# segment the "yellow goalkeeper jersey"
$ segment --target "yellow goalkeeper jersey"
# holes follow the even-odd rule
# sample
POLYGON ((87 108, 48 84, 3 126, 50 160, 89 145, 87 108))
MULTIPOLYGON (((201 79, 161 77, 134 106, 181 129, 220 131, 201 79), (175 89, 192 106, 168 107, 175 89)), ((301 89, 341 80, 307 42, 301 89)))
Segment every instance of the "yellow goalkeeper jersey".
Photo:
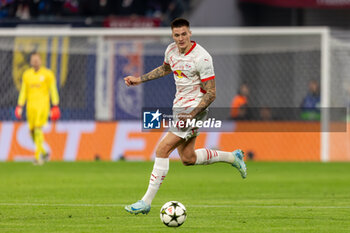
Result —
POLYGON ((27 69, 24 73, 22 77, 22 83, 20 92, 18 100, 18 105, 23 106, 27 102, 27 108, 35 107, 36 108, 50 108, 50 96, 51 98, 52 105, 59 105, 59 97, 57 89, 55 76, 51 70, 44 67, 41 67, 37 72, 32 68, 27 69))

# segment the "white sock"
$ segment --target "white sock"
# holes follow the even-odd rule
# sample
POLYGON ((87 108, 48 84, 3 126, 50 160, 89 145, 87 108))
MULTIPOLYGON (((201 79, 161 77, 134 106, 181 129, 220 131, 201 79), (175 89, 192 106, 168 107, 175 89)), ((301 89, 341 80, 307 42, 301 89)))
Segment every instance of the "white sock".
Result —
POLYGON ((162 183, 169 170, 169 158, 155 158, 155 161, 148 188, 145 194, 142 199, 145 202, 150 205, 162 183))
POLYGON ((205 165, 214 163, 218 162, 222 162, 233 163, 234 161, 234 157, 232 152, 230 152, 220 151, 202 148, 195 150, 195 152, 197 157, 196 160, 196 165, 205 165))

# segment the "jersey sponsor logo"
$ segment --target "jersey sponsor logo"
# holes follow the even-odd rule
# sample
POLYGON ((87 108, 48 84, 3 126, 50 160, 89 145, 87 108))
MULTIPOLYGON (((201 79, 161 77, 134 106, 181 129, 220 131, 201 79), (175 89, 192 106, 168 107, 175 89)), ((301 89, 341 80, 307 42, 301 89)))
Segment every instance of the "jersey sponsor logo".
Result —
POLYGON ((178 61, 172 64, 174 65, 170 66, 173 68, 171 69, 177 70, 181 70, 188 71, 192 68, 193 64, 194 63, 182 63, 184 62, 180 60, 178 61))
POLYGON ((12 71, 13 75, 13 80, 17 89, 20 90, 22 75, 26 69, 30 68, 29 60, 30 58, 30 54, 34 52, 38 52, 41 57, 43 66, 47 67, 53 71, 56 77, 59 86, 64 86, 67 78, 68 70, 68 61, 69 57, 68 53, 69 47, 69 37, 17 37, 14 42, 12 71))
POLYGON ((30 88, 40 88, 41 86, 41 84, 32 84, 31 83, 30 88))
POLYGON ((180 79, 185 78, 189 79, 188 78, 186 74, 180 70, 176 70, 173 72, 174 74, 175 75, 180 79))

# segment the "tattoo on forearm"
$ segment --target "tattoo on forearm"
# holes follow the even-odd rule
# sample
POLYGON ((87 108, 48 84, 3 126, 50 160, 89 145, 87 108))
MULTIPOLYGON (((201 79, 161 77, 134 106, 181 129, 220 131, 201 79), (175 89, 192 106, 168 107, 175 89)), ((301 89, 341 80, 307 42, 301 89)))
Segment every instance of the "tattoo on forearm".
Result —
POLYGON ((206 92, 201 100, 199 104, 191 113, 192 116, 195 116, 201 112, 206 108, 215 100, 216 96, 216 91, 215 80, 213 79, 203 83, 203 89, 207 91, 206 92))
POLYGON ((165 76, 171 73, 171 69, 169 65, 163 64, 150 72, 141 76, 141 80, 142 82, 146 82, 152 80, 157 79, 161 77, 165 76))

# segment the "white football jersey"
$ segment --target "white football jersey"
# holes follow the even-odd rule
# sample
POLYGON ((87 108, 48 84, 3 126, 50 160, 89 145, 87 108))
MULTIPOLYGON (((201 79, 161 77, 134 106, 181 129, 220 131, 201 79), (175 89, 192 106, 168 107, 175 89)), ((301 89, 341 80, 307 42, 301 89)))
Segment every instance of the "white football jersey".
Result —
POLYGON ((176 93, 175 98, 173 103, 173 107, 182 107, 180 108, 196 107, 199 103, 203 96, 206 91, 201 87, 203 82, 216 78, 215 77, 212 58, 208 52, 201 46, 192 40, 192 46, 190 50, 185 54, 180 53, 178 48, 175 42, 168 46, 165 52, 165 56, 164 63, 169 64, 173 72, 176 86, 176 93))

